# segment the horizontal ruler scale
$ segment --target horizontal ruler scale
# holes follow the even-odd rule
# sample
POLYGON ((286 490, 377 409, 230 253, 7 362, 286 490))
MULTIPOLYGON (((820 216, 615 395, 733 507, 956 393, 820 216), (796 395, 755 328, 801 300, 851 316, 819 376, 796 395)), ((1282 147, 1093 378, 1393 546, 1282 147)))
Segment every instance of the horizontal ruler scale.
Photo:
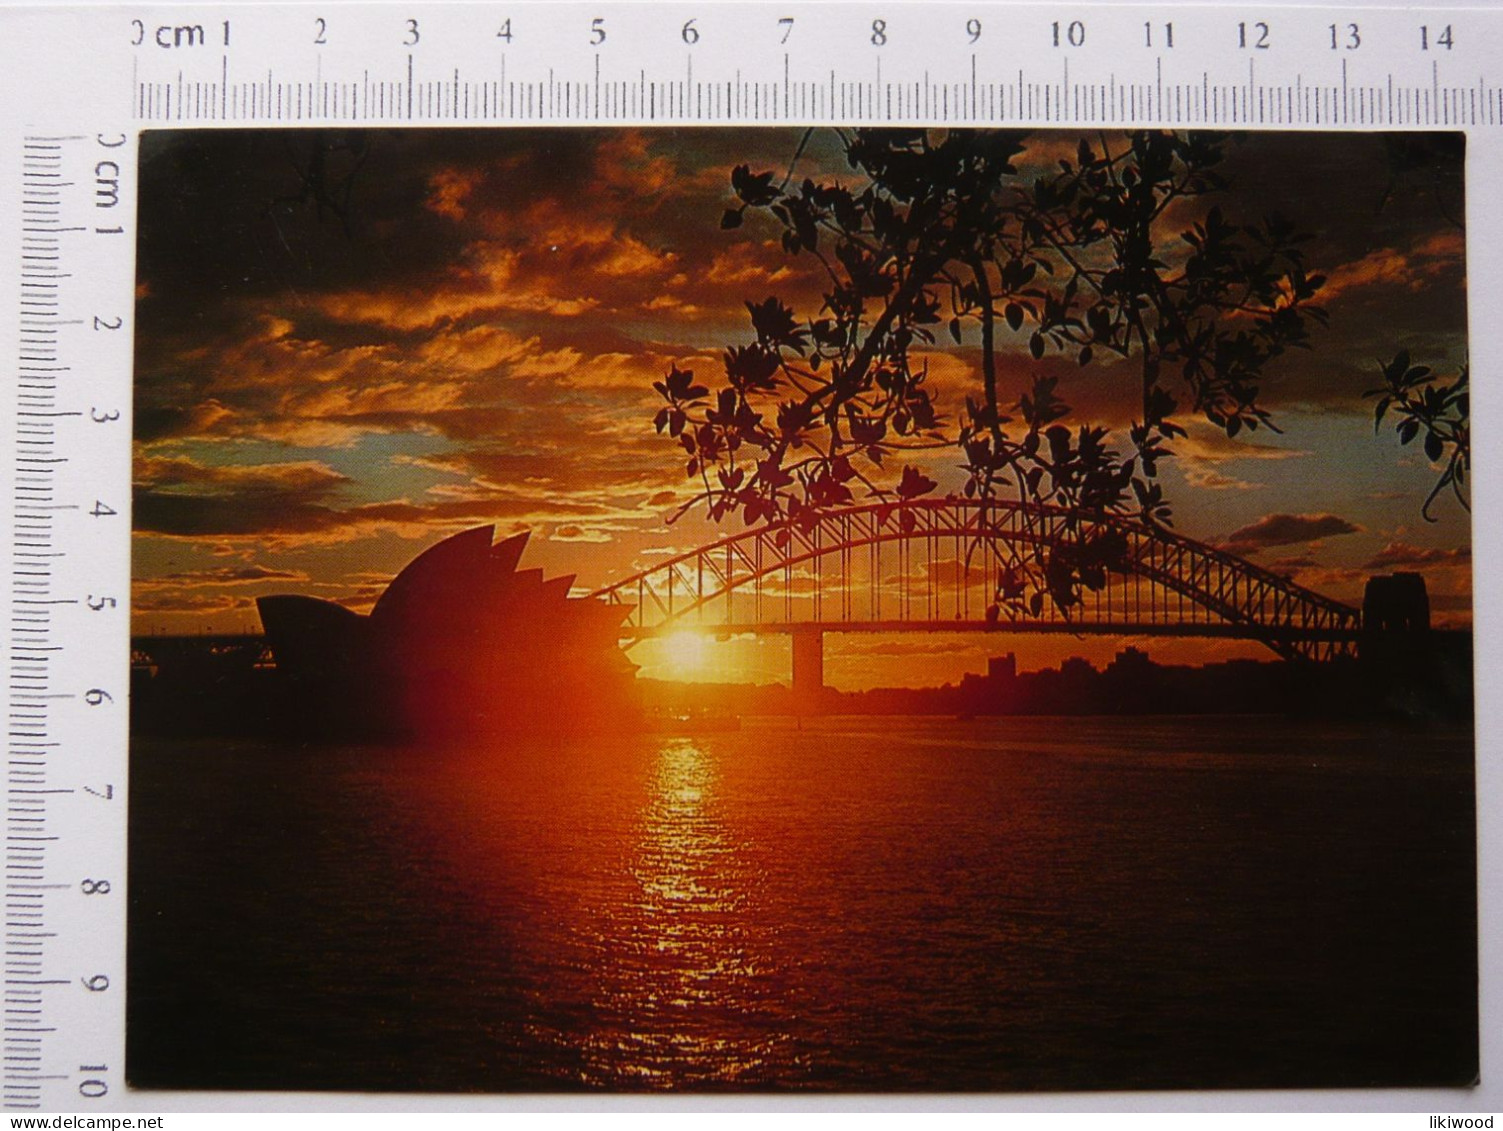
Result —
POLYGON ((193 122, 626 121, 696 122, 925 121, 968 123, 1044 122, 1125 124, 1146 119, 1165 123, 1235 126, 1415 126, 1497 125, 1503 118, 1503 88, 1480 80, 1472 87, 1442 86, 1437 75, 1430 86, 1399 85, 1390 78, 1378 85, 1320 84, 1213 83, 1205 71, 1198 82, 1119 84, 1114 75, 1103 83, 1071 83, 1067 63, 1059 83, 1029 81, 1021 71, 1012 83, 863 82, 842 80, 759 82, 737 77, 721 83, 657 80, 566 81, 553 76, 534 82, 461 78, 379 80, 364 72, 359 81, 196 81, 136 82, 135 119, 151 123, 193 122))
POLYGON ((589 16, 595 8, 573 6, 464 9, 418 16, 311 15, 313 8, 271 8, 184 23, 182 11, 119 22, 120 35, 132 49, 131 116, 141 123, 458 122, 879 122, 1120 124, 1132 122, 1243 127, 1361 127, 1495 125, 1503 120, 1503 85, 1484 70, 1497 56, 1497 21, 1484 13, 1365 12, 1282 9, 1270 19, 1240 20, 1227 11, 1173 10, 1160 20, 1122 9, 1071 9, 1077 18, 1061 19, 1057 8, 956 6, 921 15, 912 5, 827 6, 808 16, 779 16, 777 10, 612 7, 608 16, 589 16), (262 41, 293 44, 294 61, 264 67, 262 41), (855 44, 834 66, 824 45, 855 44))

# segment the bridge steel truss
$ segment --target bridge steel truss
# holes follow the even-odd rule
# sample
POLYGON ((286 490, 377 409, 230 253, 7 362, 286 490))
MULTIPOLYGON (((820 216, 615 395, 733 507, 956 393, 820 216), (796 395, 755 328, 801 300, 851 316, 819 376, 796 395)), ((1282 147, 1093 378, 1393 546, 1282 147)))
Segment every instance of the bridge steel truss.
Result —
POLYGON ((593 597, 634 606, 621 631, 630 642, 690 627, 719 635, 749 633, 994 631, 999 632, 1228 637, 1260 641, 1286 659, 1324 660, 1355 655, 1361 622, 1361 611, 1315 593, 1233 554, 1125 516, 1073 517, 1063 509, 990 501, 949 499, 870 504, 826 512, 810 525, 776 524, 747 530, 677 556, 598 590, 593 597), (1037 617, 1016 616, 1003 606, 988 617, 999 572, 1023 554, 1107 533, 1126 539, 1126 571, 1110 574, 1100 591, 1082 590, 1082 604, 1064 611, 1047 602, 1037 617))

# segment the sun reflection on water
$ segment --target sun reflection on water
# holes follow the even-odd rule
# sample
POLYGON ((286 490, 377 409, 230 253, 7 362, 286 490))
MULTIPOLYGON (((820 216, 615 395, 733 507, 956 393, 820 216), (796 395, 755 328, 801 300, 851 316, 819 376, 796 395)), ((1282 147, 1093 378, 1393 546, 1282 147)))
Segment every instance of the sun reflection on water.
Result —
POLYGON ((582 1076, 587 1083, 621 1086, 674 1087, 751 1083, 786 1039, 775 1010, 769 1010, 767 978, 756 957, 748 893, 755 887, 756 870, 716 814, 716 759, 691 740, 671 740, 662 747, 651 774, 635 842, 626 861, 627 879, 620 905, 603 910, 596 943, 601 961, 595 1007, 598 1026, 585 1042, 582 1076))

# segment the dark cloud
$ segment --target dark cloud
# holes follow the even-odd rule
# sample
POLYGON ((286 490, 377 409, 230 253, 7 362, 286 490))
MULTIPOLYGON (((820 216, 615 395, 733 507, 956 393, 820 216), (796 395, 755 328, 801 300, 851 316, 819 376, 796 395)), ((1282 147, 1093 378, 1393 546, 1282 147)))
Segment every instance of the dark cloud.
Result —
POLYGON ((1305 543, 1332 536, 1361 532, 1364 528, 1334 514, 1269 514, 1248 525, 1235 530, 1222 541, 1220 547, 1234 553, 1248 553, 1270 547, 1305 543))
POLYGON ((277 497, 324 497, 349 482, 348 477, 317 461, 296 461, 267 464, 204 463, 182 455, 138 455, 133 467, 133 480, 137 485, 151 490, 189 495, 207 495, 233 493, 240 497, 266 496, 277 497))
MULTIPOLYGON (((639 284, 651 277, 658 297, 689 282, 676 263, 705 278, 716 256, 747 241, 745 235, 717 236, 716 223, 729 193, 729 167, 739 160, 783 165, 799 145, 799 131, 773 130, 728 137, 721 131, 524 129, 441 131, 348 130, 151 132, 142 137, 139 272, 144 296, 137 318, 149 331, 185 324, 208 330, 223 323, 223 303, 274 300, 289 310, 317 307, 322 298, 361 295, 367 302, 341 310, 347 321, 411 327, 413 318, 472 317, 484 309, 542 314, 597 308, 633 313, 645 303, 639 284), (384 293, 404 295, 408 308, 381 309, 384 293)), ((699 289, 692 302, 733 297, 713 286, 699 289)))
POLYGON ((342 513, 327 507, 291 498, 279 499, 264 495, 185 496, 154 492, 148 489, 136 491, 133 506, 133 528, 140 532, 192 538, 264 536, 270 537, 332 531, 343 523, 342 513))
POLYGON ((487 492, 462 493, 461 497, 418 503, 399 501, 336 507, 324 501, 320 490, 272 489, 256 482, 242 489, 228 487, 208 493, 187 494, 138 486, 133 503, 133 528, 140 533, 195 539, 258 537, 280 545, 321 544, 369 536, 384 529, 414 536, 492 522, 528 525, 565 519, 619 520, 633 515, 605 501, 550 498, 510 498, 487 492))
POLYGON ((222 298, 285 293, 289 298, 357 283, 377 275, 395 280, 417 278, 450 262, 462 241, 449 220, 423 207, 434 162, 459 139, 405 135, 397 131, 293 130, 154 131, 143 134, 141 146, 141 214, 138 271, 152 293, 146 303, 175 308, 198 297, 200 310, 222 298))
POLYGON ((1231 134, 1224 170, 1244 213, 1287 216, 1312 237, 1306 249, 1311 262, 1358 260, 1376 248, 1407 245, 1418 223, 1430 229, 1457 229, 1460 223, 1465 139, 1461 132, 1402 135, 1373 133, 1259 133, 1231 134))
POLYGON ((218 465, 200 462, 185 456, 137 456, 134 469, 133 526, 139 531, 191 537, 230 536, 327 530, 339 523, 339 512, 331 505, 348 478, 322 464, 308 461, 252 465, 218 465))

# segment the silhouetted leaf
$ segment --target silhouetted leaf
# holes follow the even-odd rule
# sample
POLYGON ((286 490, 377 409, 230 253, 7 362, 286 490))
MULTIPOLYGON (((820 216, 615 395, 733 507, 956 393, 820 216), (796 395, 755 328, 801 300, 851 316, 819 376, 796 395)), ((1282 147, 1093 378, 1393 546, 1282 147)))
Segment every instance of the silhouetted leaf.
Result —
POLYGON ((1384 374, 1389 383, 1396 385, 1400 383, 1410 364, 1410 356, 1407 350, 1401 350, 1384 370, 1384 374))
POLYGON ((897 489, 899 496, 904 499, 912 499, 931 492, 938 486, 937 482, 924 475, 909 465, 904 467, 902 477, 897 489))

